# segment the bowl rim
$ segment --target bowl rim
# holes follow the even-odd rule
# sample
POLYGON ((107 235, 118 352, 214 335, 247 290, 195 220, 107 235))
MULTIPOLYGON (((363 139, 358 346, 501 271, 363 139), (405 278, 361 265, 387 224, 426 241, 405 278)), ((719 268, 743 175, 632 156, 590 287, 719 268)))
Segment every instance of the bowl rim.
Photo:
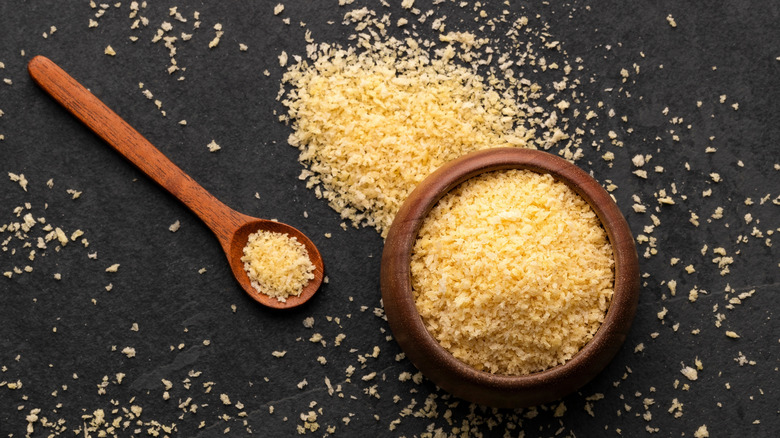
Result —
POLYGON ((528 406, 558 399, 582 386, 598 374, 613 358, 625 340, 636 311, 639 291, 638 259, 633 236, 624 217, 610 194, 588 173, 563 158, 540 150, 500 147, 473 152, 445 164, 423 180, 403 203, 388 232, 382 257, 380 279, 383 302, 388 321, 395 338, 406 355, 419 370, 436 384, 454 395, 477 403, 502 407, 528 406), (411 252, 424 218, 443 196, 462 182, 483 173, 510 169, 524 169, 547 174, 564 183, 585 199, 597 215, 613 248, 615 282, 613 287, 614 293, 604 320, 592 339, 567 362, 542 371, 520 376, 495 374, 475 369, 457 359, 436 341, 425 327, 415 305, 411 284, 411 252))

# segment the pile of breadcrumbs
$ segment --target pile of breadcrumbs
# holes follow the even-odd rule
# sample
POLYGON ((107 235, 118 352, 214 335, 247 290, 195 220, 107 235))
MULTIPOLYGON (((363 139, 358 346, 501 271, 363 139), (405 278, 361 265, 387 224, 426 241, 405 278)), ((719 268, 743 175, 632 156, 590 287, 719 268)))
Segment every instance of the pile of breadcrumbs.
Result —
POLYGON ((614 276, 612 248, 598 218, 587 202, 566 185, 549 175, 525 170, 508 170, 488 173, 467 180, 442 198, 424 221, 413 249, 411 268, 413 289, 417 308, 428 330, 440 344, 457 358, 476 369, 500 374, 519 375, 540 371, 565 362, 580 350, 593 336, 603 321, 613 293, 614 276))
POLYGON ((513 91, 495 89, 471 68, 452 62, 450 51, 439 57, 432 56, 412 39, 402 40, 387 37, 365 45, 362 50, 322 45, 313 63, 300 62, 288 70, 282 81, 292 86, 284 101, 294 130, 288 142, 301 150, 299 160, 306 166, 301 175, 345 219, 376 228, 384 236, 401 204, 419 182, 444 163, 474 150, 502 146, 529 147, 535 131, 524 128, 522 119, 525 113, 513 91))
POLYGON ((260 230, 250 235, 247 243, 243 250, 244 255, 241 260, 254 288, 259 292, 274 298, 281 302, 285 302, 288 297, 300 295, 304 287, 314 276, 313 272, 315 268, 304 245, 294 237, 282 233, 260 230))

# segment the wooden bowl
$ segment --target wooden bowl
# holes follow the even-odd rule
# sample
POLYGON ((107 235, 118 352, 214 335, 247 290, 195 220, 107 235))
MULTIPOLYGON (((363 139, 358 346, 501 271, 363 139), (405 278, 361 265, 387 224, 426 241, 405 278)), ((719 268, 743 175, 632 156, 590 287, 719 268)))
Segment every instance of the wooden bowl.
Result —
POLYGON ((564 159, 542 151, 512 148, 497 148, 474 152, 446 164, 425 179, 411 194, 401 207, 387 235, 381 262, 381 289, 385 311, 393 334, 406 355, 421 372, 438 386, 456 396, 475 403, 497 407, 521 407, 535 405, 559 399, 581 387, 597 375, 613 358, 625 340, 636 311, 639 289, 638 259, 633 237, 625 219, 609 194, 587 173, 564 159), (457 359, 440 345, 427 330, 416 308, 411 283, 411 253, 423 220, 442 196, 462 182, 481 173, 507 169, 523 169, 549 174, 568 185, 589 203, 598 216, 612 245, 615 262, 614 294, 604 321, 592 339, 581 350, 565 363, 540 372, 519 376, 500 375, 476 370, 457 359))

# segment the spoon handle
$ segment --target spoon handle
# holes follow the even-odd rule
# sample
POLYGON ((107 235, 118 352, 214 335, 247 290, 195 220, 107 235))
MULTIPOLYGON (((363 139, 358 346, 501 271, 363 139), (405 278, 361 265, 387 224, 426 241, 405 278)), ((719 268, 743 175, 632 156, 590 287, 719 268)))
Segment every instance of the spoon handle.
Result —
POLYGON ((231 233, 251 218, 233 210, 218 200, 172 162, 137 131, 83 86, 57 65, 46 57, 36 56, 28 63, 28 71, 35 82, 72 114, 80 120, 118 152, 128 159, 144 173, 181 201, 202 219, 224 245, 231 233))

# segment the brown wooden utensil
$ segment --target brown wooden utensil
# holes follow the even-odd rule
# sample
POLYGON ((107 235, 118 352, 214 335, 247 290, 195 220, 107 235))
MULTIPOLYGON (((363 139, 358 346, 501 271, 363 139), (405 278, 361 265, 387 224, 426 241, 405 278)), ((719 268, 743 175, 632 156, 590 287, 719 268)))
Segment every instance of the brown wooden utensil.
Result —
POLYGON ((394 337, 413 364, 427 377, 440 387, 461 398, 483 405, 515 408, 539 404, 559 399, 583 386, 607 366, 625 340, 636 311, 639 294, 639 276, 638 259, 631 230, 615 202, 597 181, 577 166, 557 156, 542 151, 516 148, 496 148, 474 152, 447 163, 423 180, 403 203, 388 232, 381 261, 381 287, 385 313, 394 337), (441 198, 463 181, 486 172, 508 169, 522 169, 548 174, 572 188, 593 208, 606 232, 613 249, 615 264, 614 293, 604 321, 592 339, 567 362, 544 371, 521 376, 493 374, 475 369, 458 360, 440 345, 427 330, 416 307, 411 281, 411 253, 419 231, 426 216, 441 198))
POLYGON ((235 277, 246 292, 259 303, 272 308, 290 308, 298 306, 309 300, 322 284, 324 268, 322 257, 313 242, 300 231, 284 223, 247 216, 228 207, 213 196, 172 162, 138 132, 83 86, 48 58, 36 55, 28 64, 29 74, 41 88, 148 176, 185 204, 191 210, 213 231, 222 246, 235 277), (283 302, 254 290, 241 259, 249 235, 259 230, 283 233, 295 238, 304 245, 315 268, 314 277, 304 288, 299 296, 290 296, 283 302))

